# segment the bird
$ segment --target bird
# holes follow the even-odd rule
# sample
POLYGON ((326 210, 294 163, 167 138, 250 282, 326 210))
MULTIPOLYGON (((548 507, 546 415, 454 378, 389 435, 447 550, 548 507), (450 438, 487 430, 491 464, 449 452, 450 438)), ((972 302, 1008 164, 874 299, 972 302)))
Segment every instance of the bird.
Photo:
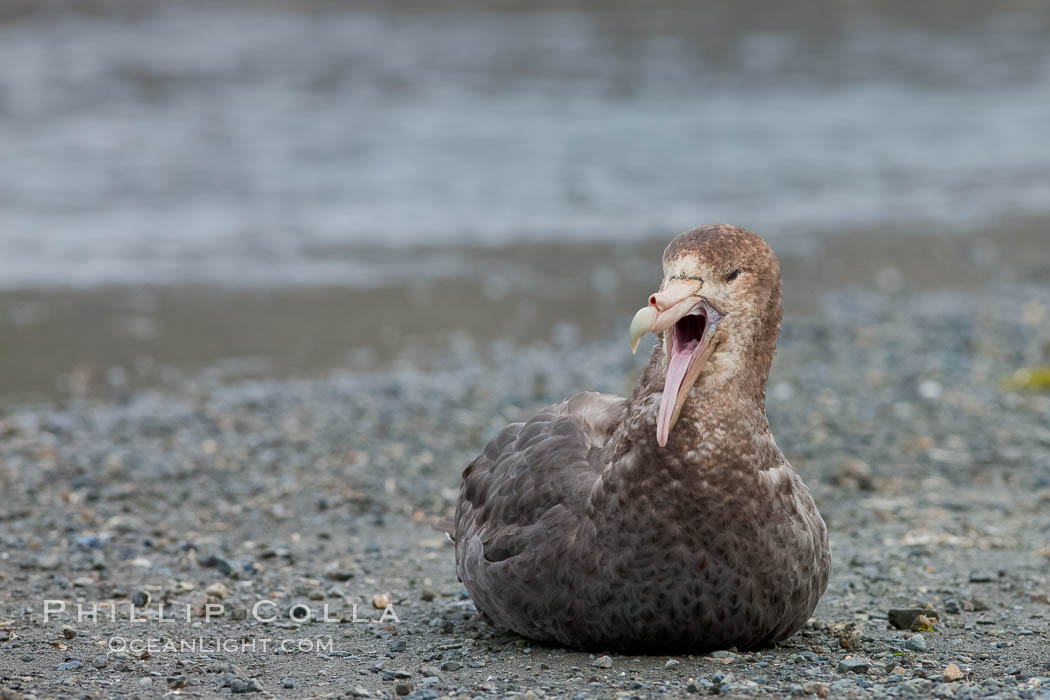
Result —
POLYGON ((587 391, 545 408, 527 420, 506 425, 463 472, 450 538, 454 540, 456 573, 482 617, 491 624, 537 642, 584 650, 607 650, 628 653, 684 653, 770 647, 794 634, 808 621, 827 585, 832 562, 827 529, 808 489, 775 442, 765 411, 765 391, 782 320, 780 264, 761 236, 740 227, 714 223, 676 235, 662 253, 663 281, 629 326, 632 352, 649 332, 657 337, 648 362, 629 398, 587 391))

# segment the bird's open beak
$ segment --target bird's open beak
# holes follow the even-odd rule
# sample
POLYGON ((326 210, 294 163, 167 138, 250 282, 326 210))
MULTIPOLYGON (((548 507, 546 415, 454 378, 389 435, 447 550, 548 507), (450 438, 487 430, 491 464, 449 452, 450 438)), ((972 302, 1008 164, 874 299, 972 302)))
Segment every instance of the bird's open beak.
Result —
POLYGON ((661 291, 650 296, 648 306, 638 311, 632 321, 630 331, 632 352, 635 352, 642 336, 649 332, 659 333, 666 331, 665 343, 668 359, 666 380, 657 419, 657 441, 660 446, 666 445, 670 430, 676 422, 690 389, 695 382, 715 346, 710 341, 723 317, 700 294, 700 281, 674 281, 661 291))

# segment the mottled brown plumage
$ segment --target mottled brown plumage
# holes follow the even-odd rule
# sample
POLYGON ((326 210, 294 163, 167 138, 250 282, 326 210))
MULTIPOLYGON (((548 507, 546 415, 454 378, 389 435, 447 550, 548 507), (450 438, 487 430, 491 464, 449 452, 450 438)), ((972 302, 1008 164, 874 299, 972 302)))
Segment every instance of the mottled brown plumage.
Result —
POLYGON ((709 335, 710 353, 690 389, 663 447, 657 443, 657 415, 667 375, 674 327, 663 332, 630 399, 586 392, 542 411, 526 422, 508 425, 464 472, 455 519, 456 569, 477 607, 493 624, 537 640, 579 648, 679 652, 766 646, 795 633, 810 616, 827 584, 831 560, 826 529, 807 489, 775 444, 765 413, 765 388, 781 320, 780 273, 776 257, 760 237, 737 227, 718 225, 694 229, 675 238, 664 252, 664 291, 683 279, 698 288, 681 309, 700 299, 721 318, 709 335))

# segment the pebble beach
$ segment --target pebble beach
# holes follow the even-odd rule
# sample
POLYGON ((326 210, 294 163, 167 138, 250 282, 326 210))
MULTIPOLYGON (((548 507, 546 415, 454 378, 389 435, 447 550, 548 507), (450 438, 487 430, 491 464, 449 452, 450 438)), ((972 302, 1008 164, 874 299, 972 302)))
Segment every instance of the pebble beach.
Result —
POLYGON ((1050 699, 1050 150, 1044 148, 1050 105, 1050 5, 1026 1, 659 3, 444 0, 266 0, 0 0, 0 700, 196 698, 672 698, 691 697, 1050 699), (582 390, 629 394, 647 359, 628 348, 629 319, 659 285, 661 250, 677 232, 720 221, 762 234, 781 260, 785 314, 766 398, 773 433, 827 520, 833 553, 831 582, 811 620, 777 648, 671 656, 634 656, 548 647, 487 626, 456 577, 452 545, 433 525, 454 513, 461 472, 503 426, 582 390))
POLYGON ((786 317, 768 394, 768 410, 779 444, 810 487, 831 531, 834 569, 827 593, 806 628, 777 648, 752 652, 724 650, 705 656, 641 657, 584 653, 537 645, 480 622, 454 571, 451 546, 430 524, 454 511, 459 473, 500 426, 580 389, 627 392, 641 367, 622 337, 516 346, 451 350, 444 369, 332 374, 323 378, 219 382, 204 375, 181 386, 8 410, 0 420, 0 695, 5 698, 265 695, 269 697, 676 697, 694 693, 744 696, 1029 698, 1050 697, 1050 394, 1010 389, 1015 372, 1046 352, 1050 287, 1004 284, 973 294, 835 292, 822 313, 786 317), (77 603, 102 611, 78 619, 77 603))

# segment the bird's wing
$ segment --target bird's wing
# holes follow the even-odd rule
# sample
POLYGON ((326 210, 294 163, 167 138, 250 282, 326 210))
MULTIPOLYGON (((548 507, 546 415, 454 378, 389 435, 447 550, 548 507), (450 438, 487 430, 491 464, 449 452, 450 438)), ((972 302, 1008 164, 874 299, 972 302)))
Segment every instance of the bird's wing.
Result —
POLYGON ((525 422, 508 425, 464 471, 455 520, 455 537, 457 544, 457 572, 464 581, 468 539, 479 538, 485 562, 500 562, 515 556, 544 539, 549 527, 571 528, 585 511, 589 493, 603 466, 604 447, 626 413, 627 399, 588 391, 545 409, 525 422))

